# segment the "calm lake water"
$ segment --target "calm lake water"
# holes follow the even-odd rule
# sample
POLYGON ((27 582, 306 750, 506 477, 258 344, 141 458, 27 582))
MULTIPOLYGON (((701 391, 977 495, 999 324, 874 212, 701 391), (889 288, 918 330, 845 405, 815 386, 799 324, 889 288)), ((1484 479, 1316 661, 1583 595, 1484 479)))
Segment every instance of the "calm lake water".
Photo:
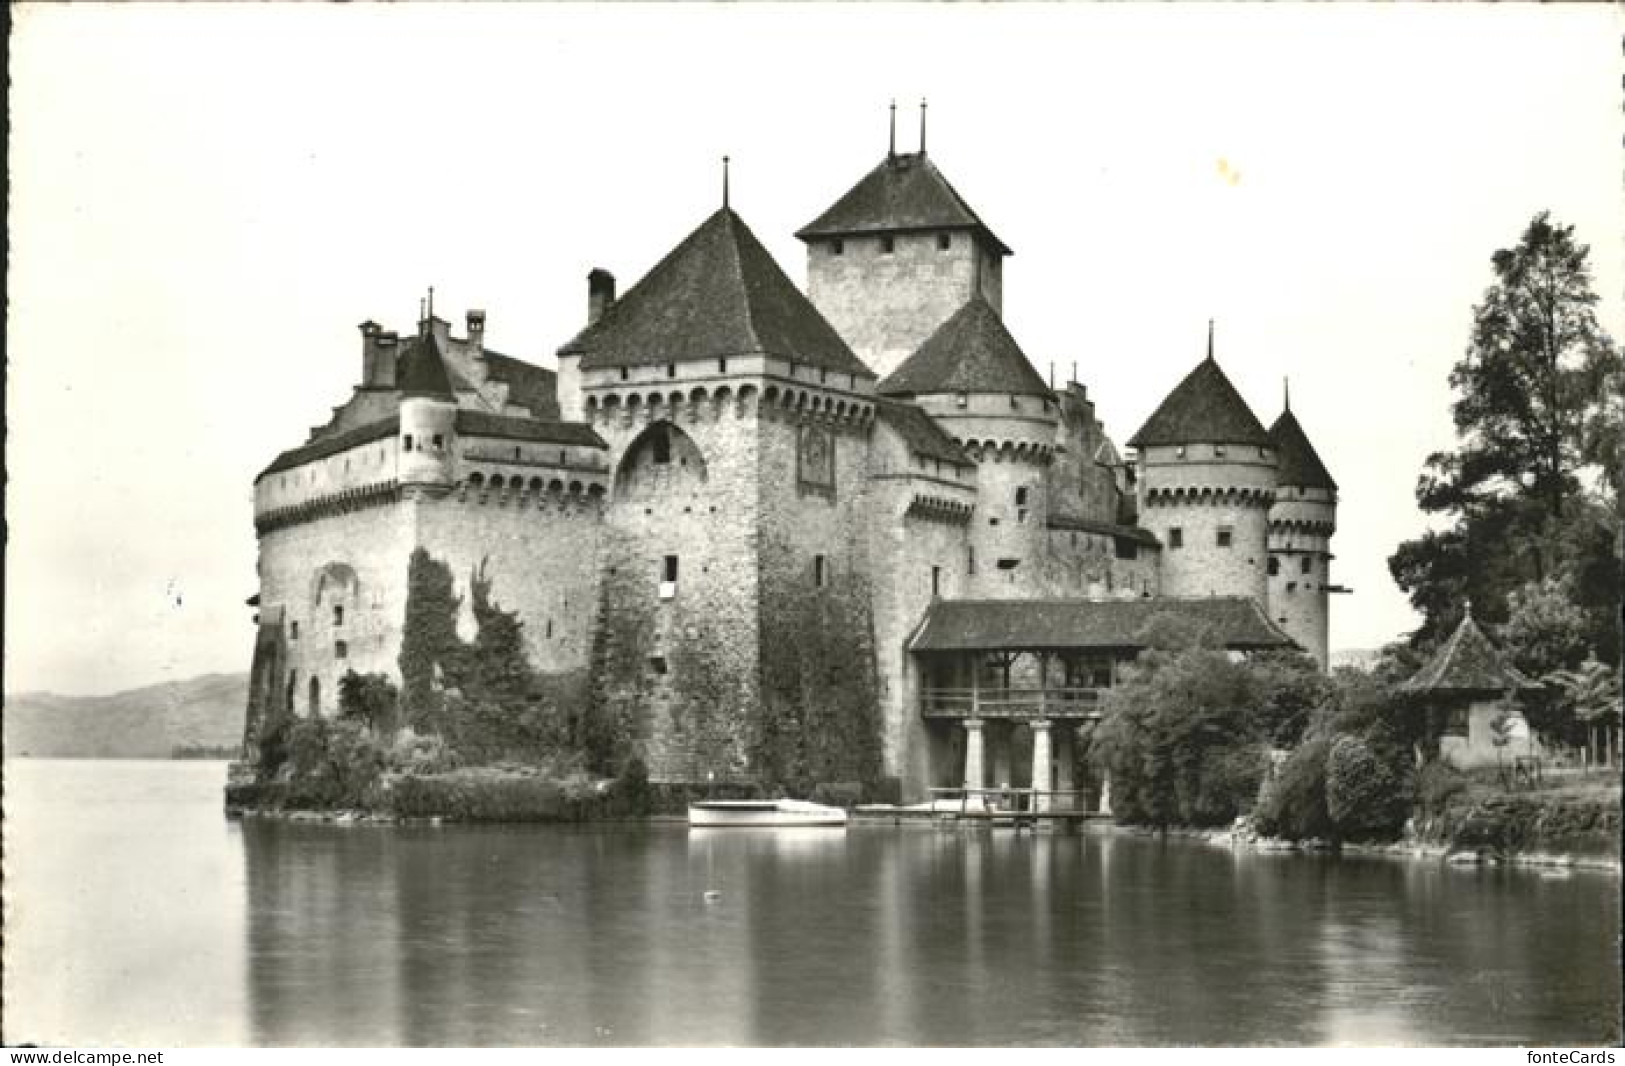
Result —
POLYGON ((679 826, 379 828, 226 821, 220 811, 223 763, 23 761, 6 763, 5 1041, 73 1044, 640 1045, 1596 1044, 1620 1039, 1619 878, 1607 873, 1459 869, 1428 862, 1246 854, 1198 843, 1108 835, 1019 837, 921 828, 692 833, 679 826))

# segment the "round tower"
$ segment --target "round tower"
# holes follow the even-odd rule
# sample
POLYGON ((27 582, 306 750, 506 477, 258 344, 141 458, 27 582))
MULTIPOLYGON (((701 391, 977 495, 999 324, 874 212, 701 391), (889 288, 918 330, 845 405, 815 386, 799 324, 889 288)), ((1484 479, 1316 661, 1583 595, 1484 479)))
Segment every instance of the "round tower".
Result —
POLYGON ((1160 581, 1162 595, 1171 597, 1248 596, 1264 607, 1268 602, 1268 521, 1276 493, 1278 462, 1274 443, 1211 355, 1211 333, 1208 357, 1178 385, 1128 443, 1137 450, 1140 524, 1155 534, 1163 546, 1160 581))
POLYGON ((400 390, 397 480, 402 487, 450 487, 455 482, 455 435, 457 404, 437 342, 431 332, 419 336, 399 361, 398 379, 400 390))
POLYGON ((1059 416, 1054 396, 1005 327, 996 309, 982 296, 973 296, 877 387, 882 393, 915 402, 977 460, 977 501, 968 538, 966 568, 969 597, 1002 597, 1034 594, 1042 589, 1048 510, 1046 472, 1052 458, 1059 416))
POLYGON ((1330 570, 1332 537, 1336 528, 1337 487, 1288 405, 1269 431, 1279 457, 1278 492, 1269 514, 1269 616, 1321 663, 1322 670, 1328 667, 1329 597, 1333 589, 1330 570))

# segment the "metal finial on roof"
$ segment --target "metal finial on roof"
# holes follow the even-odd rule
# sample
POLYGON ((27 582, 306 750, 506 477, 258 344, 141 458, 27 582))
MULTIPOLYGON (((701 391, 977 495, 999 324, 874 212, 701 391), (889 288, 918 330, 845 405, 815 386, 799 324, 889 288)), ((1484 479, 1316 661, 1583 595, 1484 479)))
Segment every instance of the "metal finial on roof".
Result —
POLYGON ((1469 598, 1464 601, 1464 620, 1472 620, 1472 600, 1469 598))
POLYGON ((889 105, 890 118, 889 116, 889 136, 888 159, 895 158, 896 152, 896 104, 894 98, 889 105))
POLYGON ((1285 411, 1290 412, 1290 394, 1289 377, 1283 374, 1283 406, 1285 411))
POLYGON ((434 315, 434 288, 432 285, 428 287, 427 296, 427 306, 428 318, 432 319, 434 315))
POLYGON ((1212 360, 1214 356, 1214 319, 1210 317, 1208 326, 1207 351, 1207 359, 1212 360))
POLYGON ((723 169, 723 206, 726 210, 730 205, 730 177, 729 173, 730 165, 730 158, 727 154, 722 157, 723 169))
POLYGON ((920 104, 920 127, 919 154, 923 157, 926 153, 926 127, 927 109, 928 105, 926 100, 923 97, 920 104))

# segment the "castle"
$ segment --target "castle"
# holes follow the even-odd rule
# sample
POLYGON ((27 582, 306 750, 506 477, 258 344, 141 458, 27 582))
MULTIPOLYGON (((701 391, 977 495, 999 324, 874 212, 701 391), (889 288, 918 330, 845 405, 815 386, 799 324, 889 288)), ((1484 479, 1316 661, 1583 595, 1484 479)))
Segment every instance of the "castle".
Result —
POLYGON ((584 699, 621 726, 657 781, 880 780, 911 801, 935 786, 1012 784, 1071 789, 1076 747, 1098 717, 1100 694, 1140 649, 1151 618, 1172 612, 1236 651, 1299 645, 1325 664, 1337 487, 1289 408, 1266 431, 1209 351, 1119 452, 1082 383, 1052 389, 1025 355, 1001 316, 1005 245, 948 182, 922 147, 914 154, 893 152, 797 234, 807 251, 807 292, 792 282, 726 201, 622 296, 609 272, 589 273, 586 327, 558 349, 556 373, 487 348, 485 312, 468 310, 460 338, 428 305, 409 336, 362 323, 360 384, 303 445, 281 453, 254 481, 260 581, 248 735, 269 715, 332 715, 347 670, 398 677, 410 553, 421 546, 465 583, 482 563, 501 606, 519 613, 527 652, 538 672, 581 678, 584 699))

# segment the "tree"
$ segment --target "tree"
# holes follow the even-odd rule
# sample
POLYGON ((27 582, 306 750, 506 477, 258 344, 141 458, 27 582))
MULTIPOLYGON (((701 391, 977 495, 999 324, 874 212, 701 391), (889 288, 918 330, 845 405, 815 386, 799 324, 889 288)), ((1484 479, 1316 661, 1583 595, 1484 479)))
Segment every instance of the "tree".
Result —
POLYGON ((408 571, 408 593, 398 663, 402 679, 401 705, 407 724, 418 731, 438 732, 443 704, 443 693, 437 683, 437 676, 457 673, 463 645, 456 631, 456 621, 461 602, 454 592, 454 582, 449 566, 416 547, 410 557, 408 571))
MULTIPOLYGON (((1621 683, 1619 671, 1591 656, 1575 670, 1556 671, 1548 677, 1562 692, 1573 719, 1586 724, 1592 763, 1598 761, 1598 732, 1600 727, 1604 741, 1602 748, 1604 753, 1612 751, 1609 733, 1619 725, 1621 713, 1621 683)), ((1602 761, 1606 763, 1612 760, 1605 757, 1602 761)))
POLYGON ((340 719, 357 721, 373 732, 389 733, 394 731, 398 691, 387 675, 379 673, 360 674, 350 669, 339 681, 339 715, 340 719))
MULTIPOLYGON (((1556 224, 1543 212, 1531 221, 1517 246, 1492 255, 1495 280, 1476 308, 1468 350, 1449 375, 1457 397, 1451 409, 1459 440, 1457 450, 1430 455, 1415 492, 1422 511, 1455 518, 1454 527, 1403 543, 1390 559, 1390 571, 1426 620, 1414 638, 1423 645, 1442 639, 1458 619, 1463 602, 1470 597, 1489 621, 1499 620, 1501 603, 1510 589, 1599 565, 1600 548, 1616 571, 1614 537, 1603 547, 1589 531, 1617 509, 1621 357, 1596 321, 1587 247, 1575 240, 1573 227, 1556 224)), ((1607 611, 1593 614, 1594 645, 1607 634, 1607 611)))

